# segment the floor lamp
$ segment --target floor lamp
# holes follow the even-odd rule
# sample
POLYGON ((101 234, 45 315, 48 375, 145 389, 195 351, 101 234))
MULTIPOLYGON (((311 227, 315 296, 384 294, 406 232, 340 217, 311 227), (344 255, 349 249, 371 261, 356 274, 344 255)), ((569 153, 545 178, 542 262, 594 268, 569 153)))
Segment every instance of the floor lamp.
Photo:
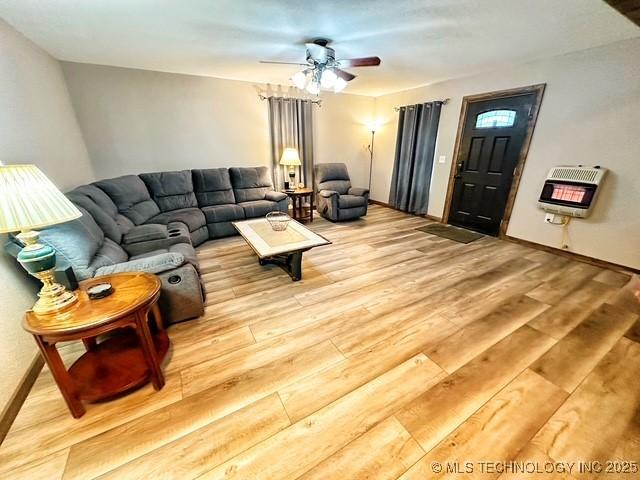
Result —
POLYGON ((371 139, 370 143, 367 148, 370 154, 370 158, 369 179, 368 188, 370 192, 371 187, 372 173, 372 167, 374 151, 374 143, 376 128, 375 126, 370 126, 369 128, 371 135, 371 139))

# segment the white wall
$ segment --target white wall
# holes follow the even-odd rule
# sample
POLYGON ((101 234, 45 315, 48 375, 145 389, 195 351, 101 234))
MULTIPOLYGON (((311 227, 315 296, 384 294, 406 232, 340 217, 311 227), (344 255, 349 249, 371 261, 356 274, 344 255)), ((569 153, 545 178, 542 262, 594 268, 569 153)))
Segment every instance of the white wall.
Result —
MULTIPOLYGON (((75 118, 59 63, 0 19, 0 130, 2 137, 0 144, 0 161, 6 164, 23 163, 35 163, 62 189, 93 180, 92 168, 75 118)), ((36 353, 36 343, 21 327, 22 316, 26 308, 34 304, 35 298, 35 286, 19 268, 14 260, 1 251, 0 256, 0 304, 2 311, 0 318, 0 411, 4 407, 36 353)), ((4 244, 4 238, 0 236, 0 244, 4 244)))
POLYGON ((132 69, 63 62, 63 68, 73 103, 98 178, 107 178, 128 173, 221 166, 269 165, 268 119, 266 105, 258 99, 256 90, 251 83, 132 69))
MULTIPOLYGON (((240 81, 122 68, 63 62, 63 68, 73 102, 95 170, 97 177, 106 178, 128 173, 193 168, 270 165, 270 150, 267 103, 258 99, 258 91, 266 91, 266 86, 240 81)), ((368 177, 368 158, 365 166, 366 129, 361 125, 373 116, 374 98, 349 95, 324 95, 322 108, 314 107, 316 161, 346 161, 353 167, 358 179, 368 177)))
POLYGON ((570 226, 570 249, 577 253, 640 269, 640 216, 637 210, 640 203, 640 129, 640 38, 606 46, 542 60, 470 77, 448 81, 376 98, 376 115, 384 125, 377 137, 372 198, 388 202, 397 127, 394 106, 446 98, 451 99, 442 111, 430 198, 429 215, 442 216, 462 100, 462 96, 543 83, 547 85, 537 124, 508 229, 507 235, 559 248, 561 241, 561 228, 543 224, 544 213, 535 206, 547 171, 554 165, 571 164, 600 165, 611 170, 591 217, 585 220, 574 220, 570 226), (436 163, 439 155, 446 155, 446 164, 436 163))
POLYGON ((342 94, 322 94, 322 107, 316 109, 314 146, 316 163, 342 162, 347 164, 353 186, 368 187, 370 156, 367 146, 371 143, 371 137, 368 126, 374 119, 375 98, 371 97, 342 94))

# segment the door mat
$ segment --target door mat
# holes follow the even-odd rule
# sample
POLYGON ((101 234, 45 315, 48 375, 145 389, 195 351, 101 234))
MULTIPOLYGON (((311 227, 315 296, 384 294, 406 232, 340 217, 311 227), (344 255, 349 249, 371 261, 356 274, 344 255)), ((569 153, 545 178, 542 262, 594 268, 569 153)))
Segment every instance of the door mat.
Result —
POLYGON ((442 237, 461 243, 467 244, 476 240, 484 237, 484 235, 472 231, 446 224, 441 224, 435 223, 415 229, 426 233, 442 237))

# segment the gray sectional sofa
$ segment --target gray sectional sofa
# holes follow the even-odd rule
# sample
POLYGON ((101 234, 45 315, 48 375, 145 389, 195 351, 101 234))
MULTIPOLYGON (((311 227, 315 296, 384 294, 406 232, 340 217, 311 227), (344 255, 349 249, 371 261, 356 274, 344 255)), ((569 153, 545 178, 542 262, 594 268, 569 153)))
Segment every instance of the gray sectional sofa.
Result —
MULTIPOLYGON (((200 169, 130 175, 100 181, 78 187, 66 195, 83 213, 82 217, 74 221, 43 229, 39 239, 57 249, 57 281, 73 286, 75 281, 125 271, 144 271, 157 274, 162 282, 160 305, 167 321, 173 323, 199 316, 204 312, 204 292, 199 275, 199 267, 194 247, 208 240, 237 234, 231 222, 263 216, 272 211, 278 210, 286 212, 288 208, 287 195, 274 191, 268 167, 232 168, 200 169)), ((20 248, 16 243, 8 245, 9 252, 15 255, 20 248)))

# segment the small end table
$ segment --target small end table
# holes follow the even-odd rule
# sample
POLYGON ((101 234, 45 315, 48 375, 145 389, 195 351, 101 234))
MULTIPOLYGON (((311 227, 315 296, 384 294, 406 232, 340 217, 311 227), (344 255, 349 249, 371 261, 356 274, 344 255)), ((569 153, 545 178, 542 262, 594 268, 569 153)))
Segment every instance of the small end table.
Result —
POLYGON ((155 389, 160 391, 165 382, 160 366, 169 348, 170 342, 163 325, 157 302, 160 295, 160 282, 157 276, 140 272, 116 274, 83 281, 79 285, 77 302, 65 310, 50 314, 37 314, 32 311, 26 313, 23 324, 24 329, 33 335, 73 417, 78 418, 86 413, 82 401, 93 402, 107 399, 141 386, 151 380, 155 389), (82 340, 87 351, 67 370, 56 347, 56 342, 82 340), (108 297, 93 300, 88 297, 87 289, 94 284, 109 282, 115 291, 108 297), (96 337, 116 330, 121 330, 98 344, 96 337), (153 335, 150 329, 148 315, 150 311, 157 327, 153 335))
POLYGON ((293 212, 293 219, 300 221, 303 220, 309 220, 309 222, 313 222, 314 197, 314 192, 313 188, 298 188, 292 191, 281 190, 282 192, 289 196, 292 200, 293 212), (303 200, 307 197, 309 197, 310 208, 309 211, 309 215, 304 215, 303 206, 303 200))

